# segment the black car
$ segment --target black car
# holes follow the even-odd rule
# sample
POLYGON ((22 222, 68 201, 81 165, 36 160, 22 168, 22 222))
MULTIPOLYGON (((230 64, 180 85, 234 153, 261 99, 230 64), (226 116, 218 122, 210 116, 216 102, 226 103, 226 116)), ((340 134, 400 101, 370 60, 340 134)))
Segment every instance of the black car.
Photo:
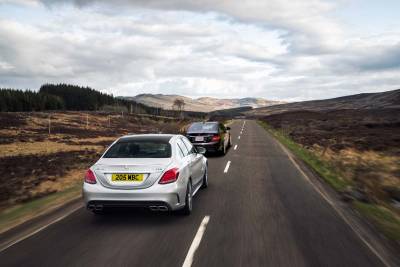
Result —
POLYGON ((230 127, 225 127, 224 123, 216 122, 195 122, 189 126, 186 134, 187 138, 191 141, 194 146, 199 147, 203 147, 209 152, 217 152, 225 155, 227 148, 231 146, 231 140, 230 127))

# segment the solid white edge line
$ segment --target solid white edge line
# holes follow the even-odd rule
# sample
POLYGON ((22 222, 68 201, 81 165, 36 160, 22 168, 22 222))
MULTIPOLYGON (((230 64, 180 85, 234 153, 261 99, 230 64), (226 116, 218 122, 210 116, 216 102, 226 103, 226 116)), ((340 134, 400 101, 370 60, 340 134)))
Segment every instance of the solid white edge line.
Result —
POLYGON ((234 148, 234 150, 236 150, 238 146, 239 145, 235 145, 234 148))
POLYGON ((182 266, 183 267, 189 267, 192 265, 193 261, 194 255, 199 246, 205 231, 208 223, 210 219, 210 216, 205 216, 202 221, 196 234, 193 240, 186 257, 182 266))
POLYGON ((62 220, 78 210, 79 209, 83 207, 84 206, 80 206, 70 211, 66 214, 56 219, 45 225, 26 235, 12 242, 5 247, 0 250, 0 252, 2 252, 6 250, 12 246, 34 235, 45 229, 53 224, 58 222, 62 220))
POLYGON ((322 197, 337 213, 343 220, 353 231, 359 238, 381 261, 385 266, 389 267, 391 266, 374 248, 359 232, 350 222, 346 217, 339 209, 335 204, 334 202, 330 200, 331 199, 315 185, 314 184, 308 176, 301 168, 293 158, 288 150, 279 142, 278 143, 279 145, 282 149, 287 155, 289 159, 293 164, 296 168, 302 175, 305 179, 322 197))
POLYGON ((227 173, 231 163, 231 161, 228 161, 224 170, 224 173, 227 173))

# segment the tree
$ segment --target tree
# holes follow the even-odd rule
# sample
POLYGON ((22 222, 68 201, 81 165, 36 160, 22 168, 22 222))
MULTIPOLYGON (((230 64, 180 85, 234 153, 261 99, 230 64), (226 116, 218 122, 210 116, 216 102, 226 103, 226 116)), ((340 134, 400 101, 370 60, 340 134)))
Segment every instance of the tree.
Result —
POLYGON ((31 111, 54 110, 64 109, 64 103, 62 99, 56 96, 48 94, 35 92, 27 90, 26 91, 10 89, 0 89, 0 111, 4 112, 16 112, 31 111))
POLYGON ((11 112, 32 111, 55 110, 77 110, 81 111, 94 110, 101 110, 105 107, 116 107, 119 109, 128 110, 133 102, 146 112, 150 114, 154 112, 155 108, 136 103, 132 101, 116 97, 97 91, 92 88, 66 84, 43 84, 38 92, 27 90, 5 89, 0 89, 0 111, 11 112))
POLYGON ((184 109, 185 103, 183 99, 176 98, 173 103, 173 110, 175 106, 179 111, 183 111, 184 109))

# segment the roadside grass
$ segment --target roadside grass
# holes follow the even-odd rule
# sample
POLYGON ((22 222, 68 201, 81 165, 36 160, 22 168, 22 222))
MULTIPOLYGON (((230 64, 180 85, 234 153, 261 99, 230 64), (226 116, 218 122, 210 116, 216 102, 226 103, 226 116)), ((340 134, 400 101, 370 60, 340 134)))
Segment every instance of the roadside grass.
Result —
MULTIPOLYGON (((341 176, 329 162, 321 160, 318 156, 314 154, 295 142, 281 131, 277 130, 273 128, 265 122, 261 121, 258 121, 260 125, 276 138, 280 142, 286 147, 295 155, 303 161, 315 171, 323 179, 338 192, 341 192, 348 187, 352 185, 351 181, 344 180, 341 176)), ((352 201, 352 207, 354 208, 363 216, 373 223, 388 239, 396 241, 398 244, 400 241, 400 217, 392 211, 381 205, 365 203, 358 201, 352 201)))
POLYGON ((74 185, 62 191, 51 194, 45 197, 40 198, 24 203, 19 204, 7 209, 3 210, 0 214, 0 233, 4 232, 26 221, 48 212, 62 205, 71 200, 80 196, 82 186, 82 182, 79 182, 74 185))
POLYGON ((82 182, 81 175, 98 157, 104 150, 106 145, 110 144, 119 136, 131 133, 139 134, 160 132, 169 133, 177 133, 179 129, 188 124, 196 118, 171 118, 163 116, 129 114, 123 115, 114 113, 90 112, 44 112, 2 113, 2 123, 4 127, 0 128, 0 135, 5 139, 0 146, 0 169, 5 174, 10 175, 8 170, 14 168, 18 163, 19 169, 11 175, 17 182, 1 184, 10 193, 0 201, 0 233, 26 221, 55 209, 77 197, 81 194, 82 182), (48 133, 49 119, 51 117, 51 134, 48 133), (55 172, 51 171, 55 165, 55 159, 58 163, 55 172), (25 161, 20 159, 20 157, 30 157, 25 161), (11 156, 16 159, 9 160, 11 156), (35 157, 40 158, 36 162, 35 157), (23 182, 19 183, 21 178, 23 182))
POLYGON ((229 119, 224 121, 223 122, 225 126, 229 126, 235 121, 233 119, 229 119))
POLYGON ((346 187, 351 185, 351 181, 347 181, 342 178, 335 172, 333 167, 328 163, 321 160, 314 154, 292 140, 281 131, 275 129, 263 121, 259 121, 259 124, 270 133, 279 141, 284 145, 294 154, 299 158, 305 162, 316 172, 329 184, 337 191, 343 191, 346 187))
POLYGON ((391 240, 400 241, 400 219, 393 213, 389 210, 382 206, 360 202, 361 201, 353 201, 353 207, 357 210, 363 215, 373 222, 383 233, 386 236, 391 240))

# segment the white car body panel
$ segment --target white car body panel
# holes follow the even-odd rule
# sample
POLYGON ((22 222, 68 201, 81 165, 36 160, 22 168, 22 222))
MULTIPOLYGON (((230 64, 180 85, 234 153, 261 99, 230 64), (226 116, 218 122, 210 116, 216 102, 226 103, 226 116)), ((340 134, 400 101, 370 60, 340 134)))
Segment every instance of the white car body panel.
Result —
MULTIPOLYGON (((86 208, 93 210, 98 207, 117 206, 132 206, 145 207, 153 205, 164 205, 170 210, 176 210, 184 207, 187 188, 190 178, 192 186, 192 191, 196 193, 201 186, 207 167, 207 158, 200 154, 192 153, 182 157, 177 146, 177 142, 189 142, 184 136, 178 135, 129 135, 121 138, 134 138, 140 136, 155 137, 171 136, 169 143, 171 146, 171 158, 104 158, 106 151, 98 161, 90 168, 96 176, 97 183, 91 184, 85 182, 83 186, 83 196, 86 208), (111 173, 137 173, 144 174, 144 180, 141 182, 116 182, 111 181, 111 173), (168 184, 158 184, 164 172, 174 167, 179 169, 179 176, 176 181, 168 184)), ((119 139, 111 145, 109 150, 119 139)))

